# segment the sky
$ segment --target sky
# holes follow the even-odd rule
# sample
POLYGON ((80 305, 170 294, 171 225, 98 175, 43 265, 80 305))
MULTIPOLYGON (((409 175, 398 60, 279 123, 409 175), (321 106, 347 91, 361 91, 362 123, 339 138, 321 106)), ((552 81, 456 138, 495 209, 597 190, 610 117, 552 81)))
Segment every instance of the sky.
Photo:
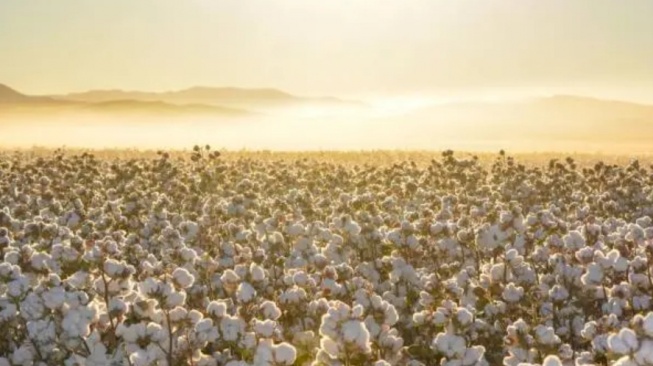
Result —
POLYGON ((632 99, 653 97, 653 0, 521 0, 517 1, 423 0, 117 0, 0 0, 0 81, 30 95, 117 88, 129 90, 161 91, 197 86, 273 87, 304 95, 394 95, 428 93, 451 94, 482 90, 522 91, 551 89, 583 93, 599 91, 632 99))

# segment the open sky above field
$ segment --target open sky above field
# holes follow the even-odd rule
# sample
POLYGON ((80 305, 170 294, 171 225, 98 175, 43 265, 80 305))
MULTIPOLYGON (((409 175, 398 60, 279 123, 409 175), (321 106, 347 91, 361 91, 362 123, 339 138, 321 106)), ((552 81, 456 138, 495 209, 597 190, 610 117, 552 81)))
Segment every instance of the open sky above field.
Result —
POLYGON ((195 85, 258 87, 272 87, 306 95, 356 96, 373 94, 392 95, 423 93, 457 93, 490 89, 502 91, 555 89, 581 94, 597 94, 624 99, 653 101, 653 21, 653 2, 646 0, 617 1, 603 0, 496 1, 446 0, 276 0, 254 1, 210 0, 56 0, 1 0, 0 8, 0 81, 30 94, 58 93, 103 88, 158 90, 178 89, 195 85))

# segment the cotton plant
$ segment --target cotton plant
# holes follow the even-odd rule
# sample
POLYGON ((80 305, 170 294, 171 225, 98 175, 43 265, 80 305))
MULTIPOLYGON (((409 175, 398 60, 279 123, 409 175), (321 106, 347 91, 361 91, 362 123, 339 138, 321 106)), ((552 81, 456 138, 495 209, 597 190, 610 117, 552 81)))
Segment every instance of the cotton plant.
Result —
POLYGON ((166 365, 229 366, 312 364, 428 365, 438 363, 449 365, 647 365, 650 336, 647 327, 652 298, 653 197, 648 168, 635 161, 629 164, 580 164, 570 158, 529 166, 502 152, 486 166, 477 157, 460 158, 449 150, 433 161, 363 164, 304 159, 223 159, 208 147, 195 147, 189 156, 161 150, 151 157, 109 159, 89 153, 56 152, 41 156, 0 152, 0 325, 0 365, 166 365))

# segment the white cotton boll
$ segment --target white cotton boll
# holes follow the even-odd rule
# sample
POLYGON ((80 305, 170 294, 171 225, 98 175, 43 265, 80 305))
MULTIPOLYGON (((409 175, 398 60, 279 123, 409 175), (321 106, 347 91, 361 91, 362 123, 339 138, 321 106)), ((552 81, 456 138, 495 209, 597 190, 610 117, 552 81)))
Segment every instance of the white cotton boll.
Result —
POLYGON ((504 289, 502 295, 502 297, 506 302, 513 303, 517 302, 521 300, 524 294, 524 290, 523 287, 519 287, 514 285, 513 283, 509 283, 504 289))
POLYGON ((69 336, 73 338, 80 337, 86 337, 90 332, 90 323, 92 316, 92 310, 86 308, 82 309, 71 310, 66 314, 61 324, 63 329, 67 332, 69 336))
POLYGON ((6 321, 12 318, 17 315, 18 315, 18 311, 17 306, 11 303, 6 303, 4 304, 0 303, 0 307, 2 307, 2 309, 0 312, 0 321, 6 321))
POLYGON ((127 310, 127 305, 124 300, 115 297, 110 299, 107 311, 113 314, 124 314, 127 310))
POLYGON ((156 360, 152 358, 150 353, 145 350, 141 349, 139 349, 136 351, 129 355, 129 360, 133 366, 145 366, 152 365, 155 361, 156 360))
POLYGON ((194 330, 200 342, 212 342, 216 341, 219 337, 218 331, 213 322, 211 318, 206 318, 197 322, 195 326, 194 330))
POLYGON ((114 259, 107 259, 104 263, 103 268, 104 272, 110 277, 115 277, 120 273, 122 272, 124 267, 121 263, 114 259))
POLYGON ((507 282, 510 277, 506 278, 505 274, 510 274, 510 271, 506 271, 505 268, 505 264, 503 263, 498 263, 493 265, 490 269, 490 274, 489 272, 491 282, 494 283, 498 283, 507 282))
POLYGON ((25 277, 20 277, 12 281, 7 284, 7 294, 11 297, 17 298, 27 292, 30 287, 29 280, 25 277))
POLYGON ((357 318, 361 318, 364 313, 365 310, 362 305, 358 304, 359 305, 355 305, 351 310, 352 317, 357 318))
POLYGON ((466 347, 465 341, 462 337, 452 334, 438 333, 436 337, 433 341, 433 345, 435 349, 444 354, 447 358, 459 357, 463 357, 466 347))
POLYGON ((172 275, 174 280, 176 284, 185 289, 191 287, 195 281, 195 277, 185 268, 178 267, 173 271, 172 275))
POLYGON ((648 337, 653 337, 653 312, 649 312, 642 320, 642 328, 646 335, 650 336, 648 337))
POLYGON ((251 301, 255 298, 256 294, 256 291, 252 285, 247 282, 241 282, 237 288, 236 297, 239 303, 247 303, 251 301))
POLYGON ((194 249, 186 247, 185 247, 180 250, 180 253, 183 260, 187 262, 191 262, 197 258, 198 257, 197 253, 194 249))
POLYGON ((160 324, 151 322, 150 321, 145 328, 145 334, 155 341, 160 341, 166 338, 167 338, 167 333, 160 324))
POLYGON ((281 343, 273 347, 274 353, 274 359, 277 364, 282 365, 293 365, 297 357, 297 353, 295 347, 285 342, 281 343))
POLYGON ((32 255, 30 259, 30 263, 33 268, 40 271, 48 269, 48 262, 49 262, 51 258, 49 254, 40 252, 37 252, 32 255))
POLYGON ((251 277, 253 281, 258 282, 263 281, 265 278, 265 272, 263 268, 257 264, 253 262, 250 266, 250 271, 251 277))
POLYGON ((240 335, 244 333, 245 329, 245 325, 243 320, 237 317, 225 316, 220 322, 220 329, 222 333, 224 340, 229 341, 236 341, 240 335))
POLYGON ((549 295, 553 301, 562 301, 566 300, 569 296, 569 292, 568 291, 564 286, 557 284, 553 286, 549 292, 549 295))
POLYGON ((76 289, 79 289, 84 287, 87 282, 89 278, 89 274, 87 272, 83 271, 77 271, 68 277, 65 281, 67 284, 76 289))
POLYGON ((361 228, 359 224, 352 220, 350 220, 345 224, 344 229, 349 235, 357 235, 361 232, 361 228))
POLYGON ((5 254, 4 259, 5 262, 8 263, 15 265, 19 263, 21 259, 21 257, 20 253, 14 250, 10 250, 5 254))
POLYGON ((272 341, 267 339, 265 340, 261 340, 256 348, 256 351, 254 355, 254 364, 263 366, 266 365, 272 365, 274 360, 272 345, 272 341))
POLYGON ((187 310, 180 306, 178 306, 169 311, 169 315, 172 322, 179 322, 184 319, 185 319, 188 313, 187 310))
POLYGON ((372 365, 375 366, 390 366, 392 365, 388 362, 384 360, 378 360, 372 365))
POLYGON ((172 308, 183 305, 186 299, 186 293, 184 292, 171 292, 166 296, 165 300, 165 304, 168 308, 172 308))
POLYGON ((653 340, 646 339, 642 341, 642 345, 638 350, 633 357, 638 364, 643 365, 649 365, 653 364, 653 340))
POLYGON ((638 347, 638 342, 636 334, 632 330, 628 328, 622 328, 618 334, 613 334, 608 337, 608 346, 612 352, 623 355, 628 354, 635 351, 638 347))
POLYGON ((428 316, 428 314, 424 311, 420 311, 422 312, 417 312, 413 314, 412 319, 415 324, 419 326, 424 324, 428 316))
POLYGON ((140 291, 144 294, 150 296, 159 291, 159 282, 153 278, 152 277, 148 277, 143 281, 138 284, 140 291))
POLYGON ((542 325, 538 325, 535 329, 535 335, 537 340, 540 344, 547 345, 554 345, 560 343, 560 339, 555 333, 554 329, 551 327, 542 325))
POLYGON ((300 287, 304 287, 308 283, 309 279, 308 275, 303 271, 298 271, 293 274, 293 275, 292 279, 294 283, 295 284, 300 287))
POLYGON ((485 348, 482 346, 472 346, 474 347, 467 348, 462 359, 462 366, 472 366, 479 365, 485 353, 485 348))
POLYGON ((583 284, 588 285, 600 285, 603 280, 603 270, 601 266, 595 263, 590 263, 587 267, 586 273, 581 276, 581 280, 583 284))
POLYGON ((42 295, 44 305, 49 309, 53 310, 58 308, 62 306, 66 299, 66 294, 65 290, 61 287, 54 287, 44 292, 42 295))
POLYGON ((212 316, 219 318, 220 318, 224 317, 227 313, 227 305, 225 302, 221 301, 212 301, 208 304, 207 309, 207 313, 212 316))
POLYGON ((244 332, 240 339, 238 343, 238 347, 242 348, 240 349, 254 350, 257 344, 257 337, 255 332, 244 332))
POLYGON ((20 365, 29 366, 33 364, 33 360, 35 355, 33 354, 31 345, 24 344, 14 351, 11 357, 11 362, 15 365, 20 365))
POLYGON ((294 223, 294 224, 289 225, 286 230, 287 234, 291 236, 299 236, 305 233, 305 229, 302 225, 298 223, 294 223))
POLYGON ((465 308, 458 308, 456 312, 456 319, 458 323, 462 326, 467 326, 471 324, 473 322, 474 318, 473 314, 467 309, 465 308))
POLYGON ((266 319, 277 320, 282 314, 281 310, 277 307, 276 303, 272 301, 267 300, 260 304, 260 311, 261 309, 263 315, 266 319))
POLYGON ((198 324, 196 323, 203 319, 204 315, 200 311, 193 309, 188 312, 187 317, 191 324, 198 324))
POLYGON ((564 244, 567 249, 575 251, 585 246, 585 239, 579 231, 574 230, 563 236, 563 240, 564 244))
POLYGON ((0 366, 11 366, 10 362, 8 361, 10 360, 5 357, 0 357, 0 366))
POLYGON ((371 351, 370 338, 370 334, 363 322, 355 320, 349 320, 342 325, 343 333, 343 339, 347 342, 353 343, 357 345, 361 352, 367 353, 371 351))
POLYGON ((47 320, 36 320, 34 321, 29 321, 27 324, 27 328, 29 336, 33 339, 37 341, 42 344, 46 344, 51 342, 56 339, 56 334, 55 325, 53 321, 47 320))
POLYGON ((330 355, 335 358, 339 356, 340 352, 340 345, 336 342, 330 338, 323 337, 320 341, 320 345, 321 349, 328 353, 330 355))
POLYGON ((448 321, 448 316, 443 311, 439 310, 433 313, 433 315, 432 322, 436 325, 442 325, 448 321))
POLYGON ((558 357, 554 355, 548 355, 543 361, 542 366, 563 366, 563 364, 559 357, 558 357))
POLYGON ((137 337, 136 333, 133 328, 132 326, 125 325, 124 323, 120 323, 116 328, 115 332, 116 336, 121 338, 125 341, 129 343, 133 343, 136 341, 137 337))
POLYGON ((276 328, 276 322, 272 320, 267 319, 263 321, 260 321, 256 319, 254 321, 254 331, 259 335, 265 338, 271 338, 276 328))

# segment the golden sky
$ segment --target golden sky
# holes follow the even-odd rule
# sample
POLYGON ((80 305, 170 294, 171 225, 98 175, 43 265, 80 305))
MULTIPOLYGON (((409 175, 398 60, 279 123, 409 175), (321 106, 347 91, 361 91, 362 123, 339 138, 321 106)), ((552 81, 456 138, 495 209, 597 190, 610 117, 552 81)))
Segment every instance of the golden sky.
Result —
POLYGON ((0 0, 0 82, 30 94, 64 92, 111 88, 150 90, 167 90, 199 85, 213 86, 274 87, 300 94, 322 94, 345 95, 418 93, 494 88, 511 89, 555 88, 613 90, 648 93, 653 85, 653 0, 495 0, 64 0, 0 0))

